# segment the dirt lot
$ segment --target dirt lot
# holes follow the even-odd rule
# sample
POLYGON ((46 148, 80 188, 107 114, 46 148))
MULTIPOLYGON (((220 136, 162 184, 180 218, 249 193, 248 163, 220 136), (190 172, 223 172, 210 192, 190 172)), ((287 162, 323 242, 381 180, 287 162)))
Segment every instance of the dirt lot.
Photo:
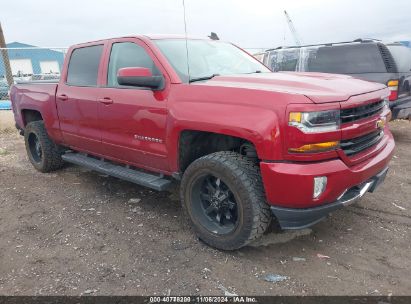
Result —
MULTIPOLYGON (((131 295, 202 294, 223 295, 226 291, 239 294, 280 295, 369 295, 411 295, 411 123, 403 121, 390 123, 397 142, 397 148, 388 177, 377 193, 367 195, 361 202, 334 213, 331 217, 308 230, 296 233, 268 234, 259 244, 234 252, 222 252, 208 247, 196 239, 182 213, 176 192, 156 193, 141 187, 74 166, 68 165, 61 171, 51 174, 37 173, 27 160, 23 140, 15 131, 0 132, 0 295, 43 295, 60 294, 131 295), (288 277, 284 281, 275 283, 263 281, 266 274, 278 274, 288 277), (330 258, 318 258, 318 252, 330 258)), ((6 114, 0 112, 0 120, 4 129, 6 114)))
POLYGON ((15 129, 14 124, 15 124, 13 116, 11 111, 1 110, 0 111, 0 132, 3 133, 10 133, 15 131, 15 129))

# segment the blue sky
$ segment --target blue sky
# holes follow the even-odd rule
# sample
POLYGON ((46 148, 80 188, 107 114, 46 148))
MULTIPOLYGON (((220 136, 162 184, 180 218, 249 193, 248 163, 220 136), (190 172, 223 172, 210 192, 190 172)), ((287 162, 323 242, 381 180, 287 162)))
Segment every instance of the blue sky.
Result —
MULTIPOLYGON (((285 1, 263 0, 244 1, 240 0, 185 0, 186 6, 188 35, 204 37, 212 31, 217 32, 222 39, 231 41, 245 48, 263 48, 294 44, 283 13, 284 9, 290 14, 301 40, 306 44, 350 40, 362 37, 369 37, 392 41, 397 40, 411 40, 411 0, 386 1, 376 0, 289 0, 285 1)), ((168 34, 180 34, 184 33, 182 0, 119 0, 115 1, 103 0, 59 0, 20 0, 4 2, 1 7, 0 18, 7 42, 18 41, 40 46, 64 47, 76 43, 104 38, 135 34, 153 33, 168 34)))

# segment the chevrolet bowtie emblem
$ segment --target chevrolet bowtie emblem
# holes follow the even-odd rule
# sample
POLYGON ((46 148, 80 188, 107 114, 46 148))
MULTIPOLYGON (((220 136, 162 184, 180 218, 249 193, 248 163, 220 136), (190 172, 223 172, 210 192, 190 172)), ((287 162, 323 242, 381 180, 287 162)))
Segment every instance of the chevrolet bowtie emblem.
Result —
POLYGON ((381 119, 380 119, 376 122, 376 127, 379 129, 383 129, 385 125, 385 120, 381 119))

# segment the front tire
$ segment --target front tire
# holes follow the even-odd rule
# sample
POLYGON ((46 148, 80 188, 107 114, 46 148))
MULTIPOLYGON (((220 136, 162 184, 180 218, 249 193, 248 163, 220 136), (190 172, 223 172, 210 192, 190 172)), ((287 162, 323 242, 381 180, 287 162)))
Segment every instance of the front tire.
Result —
POLYGON ((207 155, 196 160, 187 168, 183 176, 180 194, 183 207, 188 215, 199 238, 211 246, 223 250, 234 250, 245 246, 262 235, 268 227, 271 221, 271 213, 266 201, 259 168, 245 157, 235 152, 222 151, 207 155))
POLYGON ((61 168, 63 165, 63 161, 61 157, 62 154, 58 146, 50 139, 48 135, 43 121, 35 121, 27 124, 24 132, 25 142, 26 149, 28 157, 34 168, 43 173, 54 171, 61 168))

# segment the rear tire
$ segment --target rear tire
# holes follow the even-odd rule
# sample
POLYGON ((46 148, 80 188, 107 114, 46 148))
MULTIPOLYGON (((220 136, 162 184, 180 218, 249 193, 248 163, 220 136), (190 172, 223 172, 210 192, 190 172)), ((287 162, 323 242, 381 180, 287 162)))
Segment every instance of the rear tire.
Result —
POLYGON ((43 121, 35 121, 27 124, 24 132, 25 144, 28 157, 34 168, 43 173, 54 171, 60 169, 64 163, 61 157, 62 153, 59 147, 50 139, 48 135, 43 121))
POLYGON ((183 207, 190 219, 196 233, 201 240, 213 247, 224 250, 234 250, 245 246, 261 236, 266 230, 270 224, 272 216, 269 207, 266 202, 265 195, 259 168, 252 162, 238 153, 224 151, 207 155, 196 160, 187 168, 182 178, 180 194, 183 207))

